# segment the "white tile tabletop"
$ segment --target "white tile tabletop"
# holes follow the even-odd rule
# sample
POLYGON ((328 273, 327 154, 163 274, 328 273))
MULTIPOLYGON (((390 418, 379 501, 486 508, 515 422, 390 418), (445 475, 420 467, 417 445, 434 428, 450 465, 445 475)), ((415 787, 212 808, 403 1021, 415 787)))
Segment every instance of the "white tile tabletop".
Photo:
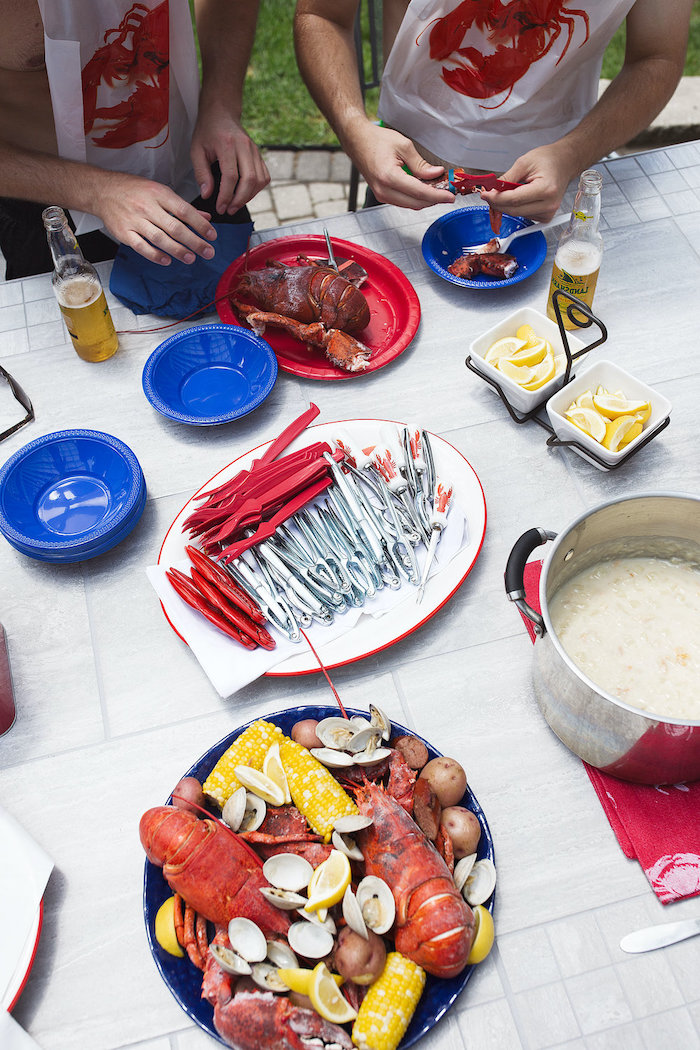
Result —
POLYGON ((422 234, 446 206, 418 213, 386 207, 281 228, 283 234, 329 231, 385 255, 402 269, 419 293, 423 319, 410 348, 382 370, 341 382, 310 381, 281 372, 272 394, 258 410, 231 425, 196 429, 158 416, 142 393, 141 374, 148 355, 165 336, 143 331, 164 321, 134 315, 110 297, 121 338, 118 354, 100 365, 82 362, 69 343, 46 275, 0 286, 0 359, 32 398, 37 419, 0 446, 0 463, 29 441, 54 430, 82 427, 106 431, 126 441, 141 462, 148 489, 147 508, 133 533, 110 553, 78 564, 50 565, 25 558, 0 537, 0 619, 7 633, 17 706, 17 723, 0 741, 0 801, 54 860, 36 959, 13 1016, 43 1050, 201 1050, 217 1045, 187 1019, 163 983, 147 948, 141 901, 144 859, 137 832, 140 814, 163 800, 192 761, 233 728, 253 717, 294 705, 333 702, 322 676, 264 678, 224 701, 217 695, 187 648, 170 629, 146 576, 171 521, 199 486, 237 456, 275 435, 314 400, 322 422, 361 417, 413 420, 453 444, 473 466, 484 488, 488 517, 485 541, 475 568, 445 607, 411 636, 373 656, 333 671, 333 681, 349 706, 365 707, 370 700, 462 762, 493 833, 499 874, 495 948, 449 1012, 420 1044, 426 1050, 669 1050, 700 1045, 700 942, 691 940, 647 956, 624 956, 620 936, 638 927, 697 914, 698 900, 662 907, 637 863, 624 857, 579 760, 552 734, 538 711, 531 682, 531 645, 519 616, 504 594, 503 570, 514 540, 532 525, 558 531, 584 510, 613 497, 654 490, 700 492, 698 292, 700 281, 700 143, 687 144, 602 163, 605 252, 594 307, 610 336, 591 356, 604 355, 662 392, 674 404, 670 427, 618 471, 604 474, 565 449, 547 449, 545 431, 533 423, 516 426, 492 389, 464 366, 470 341, 520 305, 544 310, 557 231, 547 233, 548 259, 534 276, 501 292, 480 293, 449 285, 426 268, 421 255, 422 234))

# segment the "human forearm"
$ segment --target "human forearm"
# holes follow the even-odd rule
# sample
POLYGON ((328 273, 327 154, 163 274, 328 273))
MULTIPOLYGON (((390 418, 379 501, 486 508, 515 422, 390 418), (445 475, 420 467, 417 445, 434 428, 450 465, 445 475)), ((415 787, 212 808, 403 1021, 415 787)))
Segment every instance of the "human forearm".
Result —
POLYGON ((240 120, 242 107, 243 87, 255 37, 260 0, 195 0, 195 17, 202 62, 202 92, 200 106, 218 103, 225 106, 235 119, 240 120))
POLYGON ((0 140, 0 195, 41 203, 46 202, 87 212, 94 212, 94 203, 100 188, 104 189, 110 173, 91 166, 71 161, 55 156, 25 149, 0 140))

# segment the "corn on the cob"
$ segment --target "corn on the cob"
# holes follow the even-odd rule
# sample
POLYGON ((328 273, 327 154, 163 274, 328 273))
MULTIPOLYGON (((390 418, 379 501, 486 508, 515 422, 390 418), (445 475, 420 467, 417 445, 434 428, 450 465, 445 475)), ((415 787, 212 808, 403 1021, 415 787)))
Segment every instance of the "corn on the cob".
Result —
POLYGON ((240 782, 233 771, 237 765, 245 765, 261 771, 265 756, 271 745, 277 740, 281 741, 284 735, 279 727, 263 720, 257 720, 245 730, 220 758, 203 784, 203 792, 222 808, 228 799, 239 786, 240 782))
POLYGON ((398 952, 389 952, 385 966, 379 978, 370 987, 360 1006, 352 1031, 353 1044, 361 1050, 396 1050, 409 1024, 422 993, 426 977, 422 968, 398 952))
POLYGON ((328 770, 303 746, 285 737, 280 744, 280 753, 293 803, 306 818, 313 830, 327 842, 331 839, 334 821, 340 816, 358 813, 356 805, 328 770))

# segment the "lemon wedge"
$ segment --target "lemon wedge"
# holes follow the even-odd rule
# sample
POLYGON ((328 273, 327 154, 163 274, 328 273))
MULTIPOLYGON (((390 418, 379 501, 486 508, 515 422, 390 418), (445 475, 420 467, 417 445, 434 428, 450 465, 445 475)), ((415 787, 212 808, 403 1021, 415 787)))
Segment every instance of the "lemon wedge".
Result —
POLYGON ((279 806, 284 804, 285 798, 285 792, 271 777, 260 771, 246 765, 239 765, 234 768, 235 775, 243 786, 271 805, 279 806))
POLYGON ((566 418, 585 433, 602 443, 606 436, 606 423, 602 416, 593 408, 588 408, 572 405, 565 413, 566 418))
POLYGON ((177 957, 184 957, 184 953, 177 939, 175 928, 174 913, 174 895, 165 900, 156 913, 154 933, 158 944, 168 953, 177 957))
POLYGON ((530 324, 526 324, 519 327, 516 332, 516 337, 519 339, 524 341, 526 345, 531 346, 535 345, 539 340, 539 338, 530 324))
POLYGON ((286 774, 284 768, 280 755, 279 742, 276 741, 269 749, 265 756, 262 769, 263 773, 271 779, 284 793, 284 802, 287 804, 291 803, 291 796, 286 774))
POLYGON ((642 432, 643 424, 632 416, 625 415, 612 419, 607 423, 605 436, 602 441, 603 446, 612 452, 616 452, 627 445, 642 432))
POLYGON ((308 886, 308 902, 304 907, 304 911, 317 911, 318 909, 329 908, 342 898, 351 880, 351 869, 348 857, 338 850, 332 850, 328 858, 316 868, 308 886))
POLYGON ((528 344, 509 358, 514 364, 531 366, 539 364, 544 358, 547 352, 548 343, 545 339, 540 339, 531 344, 528 344))
POLYGON ((493 945, 495 938, 494 922, 491 913, 482 905, 478 905, 473 909, 476 927, 473 943, 467 961, 467 965, 481 962, 487 957, 493 945))
POLYGON ((511 357, 525 346, 525 342, 515 337, 509 336, 497 341, 489 348, 484 356, 484 360, 489 363, 495 364, 502 358, 507 357, 511 357))
POLYGON ((605 393, 596 393, 593 399, 594 405, 600 413, 610 419, 615 419, 621 416, 632 415, 639 413, 650 412, 650 406, 648 401, 632 401, 607 392, 605 393))
POLYGON ((539 389, 554 378, 556 369, 553 353, 549 352, 543 359, 533 370, 534 373, 530 381, 523 385, 525 390, 532 391, 539 389))
MULTIPOLYGON (((314 971, 309 969, 291 967, 278 969, 277 973, 280 978, 287 986, 291 991, 308 996, 314 971)), ((339 974, 330 974, 338 987, 343 983, 343 977, 339 974)))
POLYGON ((524 386, 534 378, 536 366, 517 365, 509 358, 501 358, 497 363, 496 367, 508 378, 520 386, 524 386))
POLYGON ((343 1024, 353 1020, 357 1017, 357 1013, 339 992, 337 984, 324 962, 320 962, 313 970, 308 995, 317 1013, 326 1020, 338 1024, 343 1024))
POLYGON ((595 409, 593 392, 589 389, 581 394, 573 403, 574 406, 577 406, 582 408, 595 409))

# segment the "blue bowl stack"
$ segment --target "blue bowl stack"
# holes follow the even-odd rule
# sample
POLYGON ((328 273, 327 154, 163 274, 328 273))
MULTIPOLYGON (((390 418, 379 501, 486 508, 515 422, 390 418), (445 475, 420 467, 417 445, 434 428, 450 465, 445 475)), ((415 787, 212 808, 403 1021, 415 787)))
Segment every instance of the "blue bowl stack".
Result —
POLYGON ((147 498, 145 479, 137 458, 129 447, 117 438, 99 431, 76 429, 51 433, 35 440, 13 454, 0 470, 0 531, 15 549, 36 560, 53 563, 68 563, 82 561, 109 551, 132 531, 141 517, 147 498))

